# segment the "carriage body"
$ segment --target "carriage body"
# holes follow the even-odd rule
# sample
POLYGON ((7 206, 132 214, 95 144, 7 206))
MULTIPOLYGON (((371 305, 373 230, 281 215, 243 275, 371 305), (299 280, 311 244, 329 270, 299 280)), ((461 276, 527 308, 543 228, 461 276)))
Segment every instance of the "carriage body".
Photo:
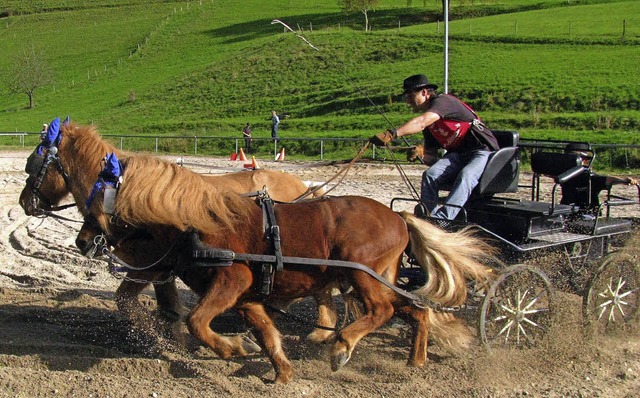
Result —
MULTIPOLYGON (((638 198, 627 198, 615 195, 610 188, 603 203, 587 212, 583 206, 560 204, 560 185, 583 172, 584 168, 579 155, 561 152, 566 143, 537 144, 531 157, 532 177, 528 183, 519 183, 520 171, 520 151, 517 132, 499 131, 496 135, 502 147, 490 159, 478 186, 456 220, 450 221, 427 217, 432 222, 454 231, 473 226, 500 251, 503 264, 495 265, 500 276, 489 289, 476 293, 469 301, 469 308, 475 307, 479 312, 479 334, 484 344, 489 347, 500 345, 514 346, 535 345, 551 326, 556 292, 562 292, 582 296, 583 318, 590 331, 602 331, 629 327, 638 323, 639 306, 640 272, 624 243, 632 236, 634 219, 613 217, 611 209, 618 206, 638 206, 638 198), (541 183, 548 179, 554 184, 550 193, 541 194, 541 183)), ((405 269, 404 280, 410 285, 417 272, 410 265, 405 269)), ((395 198, 391 204, 392 209, 396 202, 410 200, 405 198, 395 198)))

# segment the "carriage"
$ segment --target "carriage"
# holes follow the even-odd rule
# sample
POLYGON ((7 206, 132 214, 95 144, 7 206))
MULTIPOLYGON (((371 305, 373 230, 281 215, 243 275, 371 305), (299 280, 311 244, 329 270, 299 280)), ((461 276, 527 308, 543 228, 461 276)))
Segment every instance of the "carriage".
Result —
MULTIPOLYGON (((487 348, 500 346, 519 347, 536 345, 551 327, 557 308, 557 293, 569 293, 581 296, 583 317, 587 331, 599 333, 636 326, 638 322, 640 298, 640 272, 632 247, 624 244, 632 235, 634 219, 612 217, 612 208, 619 206, 638 206, 638 199, 615 195, 609 187, 605 200, 591 211, 585 211, 584 206, 560 204, 560 185, 586 172, 579 154, 563 152, 557 142, 537 143, 531 155, 532 180, 524 184, 519 183, 520 169, 519 134, 512 131, 497 131, 496 135, 501 148, 492 155, 472 196, 454 221, 426 217, 431 221, 451 231, 473 226, 500 251, 503 264, 496 265, 500 275, 488 289, 478 290, 468 298, 467 311, 478 311, 479 335, 482 342, 487 348), (545 179, 553 184, 550 197, 541 195, 541 186, 545 179), (514 194, 520 188, 530 195, 525 199, 514 194)), ((410 258, 400 275, 406 289, 425 276, 413 267, 410 258)), ((585 152, 582 156, 596 157, 590 144, 579 143, 585 152)), ((399 206, 404 202, 417 200, 406 198, 393 198, 391 208, 399 206)))

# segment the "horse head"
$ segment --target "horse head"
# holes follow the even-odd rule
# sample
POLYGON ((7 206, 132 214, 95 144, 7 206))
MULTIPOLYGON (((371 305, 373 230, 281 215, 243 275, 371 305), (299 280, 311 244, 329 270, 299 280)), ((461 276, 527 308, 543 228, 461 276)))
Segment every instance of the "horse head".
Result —
POLYGON ((82 255, 89 257, 99 256, 101 254, 101 250, 108 242, 104 239, 103 230, 94 216, 90 214, 85 217, 85 218, 81 228, 76 238, 75 243, 82 255))
POLYGON ((27 215, 39 215, 44 210, 49 210, 69 194, 68 181, 68 176, 65 172, 59 156, 59 146, 61 138, 60 123, 57 117, 50 124, 44 137, 27 160, 25 171, 28 175, 25 186, 20 194, 19 203, 27 215))
POLYGON ((112 219, 108 226, 108 230, 103 229, 103 227, 93 214, 90 213, 86 216, 75 241, 76 246, 84 256, 91 258, 102 256, 104 248, 111 246, 116 246, 121 240, 138 238, 143 235, 148 238, 149 237, 144 230, 134 228, 128 225, 119 223, 112 219))
POLYGON ((57 117, 49 125, 47 133, 27 160, 25 170, 28 175, 25 185, 20 195, 19 202, 26 215, 41 215, 55 208, 66 197, 71 193, 76 203, 79 211, 85 216, 90 211, 85 207, 85 203, 100 171, 102 162, 108 152, 118 152, 112 145, 101 139, 94 127, 90 126, 81 126, 65 121, 62 125, 57 117))

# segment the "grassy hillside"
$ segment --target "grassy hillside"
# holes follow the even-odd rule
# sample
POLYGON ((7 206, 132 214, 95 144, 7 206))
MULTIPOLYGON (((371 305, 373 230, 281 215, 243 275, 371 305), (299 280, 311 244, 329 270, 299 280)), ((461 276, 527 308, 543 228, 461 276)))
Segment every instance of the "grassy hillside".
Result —
MULTIPOLYGON (((388 126, 369 99, 396 125, 412 115, 397 95, 403 77, 423 71, 435 82, 443 82, 443 43, 439 1, 383 0, 369 15, 374 31, 362 32, 362 14, 343 15, 335 0, 303 1, 216 0, 182 1, 138 0, 53 0, 38 2, 0 1, 0 70, 5 81, 17 54, 31 47, 43 54, 55 75, 55 82, 37 91, 35 109, 26 109, 27 95, 9 93, 5 85, 0 85, 0 131, 37 131, 41 123, 57 115, 68 115, 82 123, 97 123, 103 133, 132 133, 197 135, 236 135, 246 121, 254 123, 256 134, 266 136, 271 108, 290 115, 282 124, 282 136, 366 136, 388 126), (300 32, 321 51, 316 51, 280 26, 270 24, 278 17, 300 32)), ((555 1, 514 0, 509 2, 453 0, 451 14, 450 69, 449 90, 474 106, 491 126, 518 129, 532 136, 566 134, 581 137, 587 134, 604 141, 637 141, 640 119, 640 87, 637 77, 640 47, 640 1, 555 1)))

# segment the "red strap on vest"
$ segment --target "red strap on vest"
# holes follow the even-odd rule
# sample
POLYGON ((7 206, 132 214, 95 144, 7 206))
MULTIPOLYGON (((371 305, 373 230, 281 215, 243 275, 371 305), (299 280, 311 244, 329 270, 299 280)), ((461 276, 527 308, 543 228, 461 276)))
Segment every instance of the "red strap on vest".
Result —
MULTIPOLYGON (((430 126, 429 129, 434 138, 438 141, 443 148, 447 150, 456 148, 462 141, 471 127, 472 122, 467 122, 441 118, 430 126)), ((474 116, 476 119, 481 120, 480 119, 474 110, 464 102, 456 97, 452 96, 462 103, 474 116)))

